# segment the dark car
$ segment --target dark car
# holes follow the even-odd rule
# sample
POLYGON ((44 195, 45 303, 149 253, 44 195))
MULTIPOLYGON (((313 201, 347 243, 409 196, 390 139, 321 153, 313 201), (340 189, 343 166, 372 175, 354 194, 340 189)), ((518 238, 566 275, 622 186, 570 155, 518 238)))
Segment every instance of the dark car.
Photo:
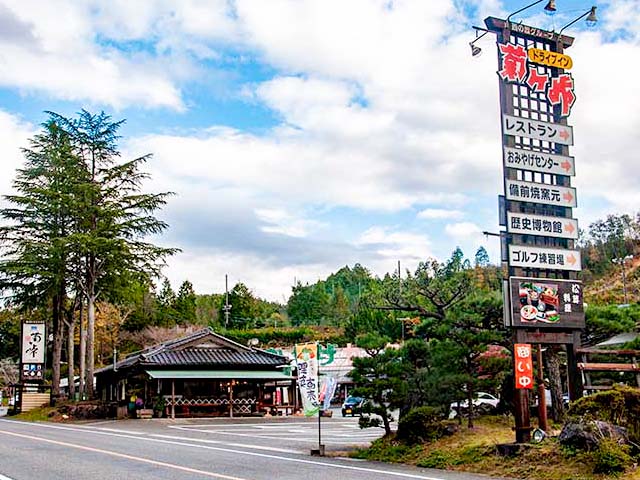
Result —
POLYGON ((361 415, 362 411, 362 406, 364 399, 361 397, 357 397, 349 396, 345 401, 342 406, 342 416, 344 417, 348 415, 354 416, 356 415, 361 415))

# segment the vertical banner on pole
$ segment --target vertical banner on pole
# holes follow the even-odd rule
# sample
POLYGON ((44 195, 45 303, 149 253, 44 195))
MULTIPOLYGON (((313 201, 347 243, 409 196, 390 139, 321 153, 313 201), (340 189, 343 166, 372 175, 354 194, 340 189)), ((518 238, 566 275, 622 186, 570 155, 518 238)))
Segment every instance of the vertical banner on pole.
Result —
POLYGON ((533 389, 533 374, 532 349, 530 344, 515 344, 514 347, 515 369, 515 385, 517 389, 533 389))
POLYGON ((303 412, 305 416, 312 416, 319 413, 320 408, 319 397, 318 372, 318 344, 314 342, 295 346, 295 356, 298 373, 298 387, 301 394, 303 406, 303 412))

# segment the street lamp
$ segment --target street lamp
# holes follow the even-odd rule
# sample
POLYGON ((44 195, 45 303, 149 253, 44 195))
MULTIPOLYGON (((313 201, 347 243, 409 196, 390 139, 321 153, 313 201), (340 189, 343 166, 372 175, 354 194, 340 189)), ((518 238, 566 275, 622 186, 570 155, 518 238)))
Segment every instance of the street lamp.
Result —
POLYGON ((625 262, 632 259, 634 255, 626 255, 625 257, 612 259, 612 262, 621 266, 622 271, 623 287, 623 292, 624 304, 626 305, 628 304, 627 299, 626 277, 625 268, 625 262))

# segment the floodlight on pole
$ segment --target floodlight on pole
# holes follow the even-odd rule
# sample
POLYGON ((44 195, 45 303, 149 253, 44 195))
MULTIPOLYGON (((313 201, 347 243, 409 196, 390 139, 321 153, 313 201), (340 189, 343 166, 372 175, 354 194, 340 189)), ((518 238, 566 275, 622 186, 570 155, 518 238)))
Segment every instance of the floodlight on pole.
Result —
POLYGON ((480 56, 482 52, 482 50, 479 46, 475 45, 475 41, 476 42, 486 35, 490 31, 477 27, 473 27, 476 31, 476 37, 473 41, 469 42, 470 47, 472 56, 475 57, 480 56), (480 36, 477 32, 481 30, 485 31, 480 36))
POLYGON ((550 15, 554 15, 556 11, 556 4, 555 0, 549 0, 547 4, 544 8, 546 14, 550 15))
MULTIPOLYGON (((545 0, 536 0, 536 1, 512 13, 508 16, 506 20, 507 24, 508 24, 512 16, 513 16, 523 11, 540 3, 545 0)), ((552 7, 555 8, 555 5, 552 7)))
POLYGON ((563 27, 558 34, 558 39, 564 30, 577 22, 583 18, 587 16, 586 20, 587 26, 592 27, 597 23, 597 19, 596 12, 597 6, 592 6, 589 10, 578 17, 563 27))

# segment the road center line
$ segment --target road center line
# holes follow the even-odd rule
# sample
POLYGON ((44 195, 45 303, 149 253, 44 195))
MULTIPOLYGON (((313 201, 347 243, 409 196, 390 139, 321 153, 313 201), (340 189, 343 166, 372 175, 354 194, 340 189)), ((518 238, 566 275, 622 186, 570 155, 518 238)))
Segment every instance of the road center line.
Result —
MULTIPOLYGON (((219 447, 159 439, 98 431, 46 424, 42 423, 31 423, 19 421, 5 420, 0 419, 0 422, 10 423, 16 425, 65 430, 79 432, 133 439, 142 441, 176 445, 230 453, 234 453, 249 456, 266 458, 288 462, 315 465, 327 468, 360 471, 374 474, 417 479, 424 480, 446 480, 440 477, 432 477, 421 475, 395 471, 389 471, 341 464, 294 458, 236 449, 219 447)), ((31 437, 23 435, 26 439, 31 437)), ((0 433, 4 432, 0 429, 0 433)))
MULTIPOLYGON (((135 461, 173 469, 196 474, 228 480, 246 480, 239 477, 230 476, 183 466, 130 455, 108 450, 101 449, 65 442, 30 435, 26 435, 8 431, 0 430, 0 434, 4 434, 8 435, 52 444, 62 446, 74 448, 86 451, 108 455, 135 461)), ((8 478, 0 476, 0 480, 8 478)))

